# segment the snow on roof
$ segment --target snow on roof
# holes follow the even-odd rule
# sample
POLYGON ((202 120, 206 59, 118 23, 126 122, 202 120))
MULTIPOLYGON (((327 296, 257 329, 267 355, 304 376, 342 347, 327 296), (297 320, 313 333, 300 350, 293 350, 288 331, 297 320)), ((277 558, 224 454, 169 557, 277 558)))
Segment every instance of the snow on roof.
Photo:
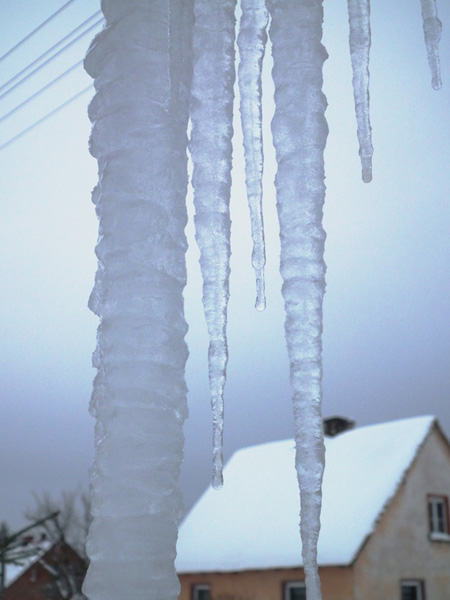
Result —
POLYGON ((48 551, 56 543, 50 540, 40 541, 38 548, 36 548, 36 552, 25 558, 20 561, 21 565, 9 564, 5 565, 6 572, 5 583, 5 587, 10 586, 15 581, 32 565, 48 551))
MULTIPOLYGON (((208 488, 185 519, 180 528, 177 550, 176 569, 180 573, 239 571, 257 569, 298 567, 302 565, 299 525, 299 492, 294 464, 295 448, 292 439, 242 449, 233 455, 224 470, 224 487, 219 491, 208 488)), ((352 562, 366 538, 372 532, 381 513, 395 493, 403 477, 435 421, 433 416, 425 416, 354 429, 332 438, 325 438, 326 450, 326 466, 323 485, 323 500, 318 555, 319 565, 346 565, 352 562)))

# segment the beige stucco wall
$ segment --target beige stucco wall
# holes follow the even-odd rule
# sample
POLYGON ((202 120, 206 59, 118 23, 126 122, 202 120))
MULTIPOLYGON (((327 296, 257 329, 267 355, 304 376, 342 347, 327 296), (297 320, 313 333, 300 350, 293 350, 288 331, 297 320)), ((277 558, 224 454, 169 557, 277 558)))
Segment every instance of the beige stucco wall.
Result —
POLYGON ((425 583, 427 600, 450 600, 450 542, 430 541, 428 529, 427 494, 436 494, 450 496, 450 455, 449 448, 436 428, 426 440, 407 476, 394 499, 380 520, 375 534, 369 538, 354 566, 354 600, 400 600, 400 581, 405 578, 424 579, 425 583))
MULTIPOLYGON (((181 589, 180 600, 191 600, 191 588, 193 584, 206 583, 210 584, 212 600, 282 600, 284 582, 304 580, 304 574, 302 569, 278 569, 263 571, 246 571, 238 573, 218 573, 187 575, 180 575, 181 589)), ((321 570, 321 580, 323 596, 323 600, 352 600, 352 576, 350 568, 329 567, 321 570)))

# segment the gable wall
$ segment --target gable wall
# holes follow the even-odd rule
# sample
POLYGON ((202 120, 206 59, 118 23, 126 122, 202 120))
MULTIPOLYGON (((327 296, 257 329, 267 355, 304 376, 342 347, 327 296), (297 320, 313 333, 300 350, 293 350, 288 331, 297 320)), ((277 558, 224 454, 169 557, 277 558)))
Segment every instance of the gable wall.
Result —
POLYGON ((448 600, 450 596, 450 542, 429 541, 427 502, 427 493, 450 496, 450 450, 438 430, 435 427, 426 440, 400 489, 378 524, 375 532, 369 539, 359 556, 354 566, 354 600, 398 600, 400 596, 400 580, 406 578, 425 579, 426 597, 430 600, 448 600))
MULTIPOLYGON (((216 573, 180 575, 181 591, 179 600, 191 600, 191 589, 193 584, 207 583, 211 585, 211 600, 283 600, 283 583, 290 581, 304 581, 304 574, 303 569, 276 569, 263 571, 247 571, 236 573, 216 573)), ((323 600, 352 600, 352 577, 351 568, 329 567, 320 570, 323 600)))

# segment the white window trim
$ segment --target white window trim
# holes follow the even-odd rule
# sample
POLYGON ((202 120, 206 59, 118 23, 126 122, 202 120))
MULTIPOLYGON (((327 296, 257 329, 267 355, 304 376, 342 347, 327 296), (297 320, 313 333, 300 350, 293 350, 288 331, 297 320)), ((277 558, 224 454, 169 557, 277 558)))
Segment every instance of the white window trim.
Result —
POLYGON ((437 541, 450 542, 450 534, 446 533, 436 532, 430 532, 430 540, 435 541, 437 541))
POLYGON ((401 583, 401 588, 406 587, 414 587, 416 588, 418 592, 417 596, 417 600, 425 600, 424 597, 424 584, 422 580, 412 579, 410 580, 402 580, 401 583))
POLYGON ((430 494, 428 497, 428 513, 431 505, 432 514, 431 521, 429 524, 430 539, 434 541, 450 541, 449 525, 448 520, 448 498, 443 495, 434 495, 430 494), (434 528, 437 524, 438 519, 435 508, 437 504, 441 504, 443 506, 444 524, 445 531, 441 532, 434 528))
POLYGON ((289 581, 284 584, 284 600, 290 600, 290 593, 289 593, 292 588, 299 588, 306 589, 305 582, 303 581, 289 581))

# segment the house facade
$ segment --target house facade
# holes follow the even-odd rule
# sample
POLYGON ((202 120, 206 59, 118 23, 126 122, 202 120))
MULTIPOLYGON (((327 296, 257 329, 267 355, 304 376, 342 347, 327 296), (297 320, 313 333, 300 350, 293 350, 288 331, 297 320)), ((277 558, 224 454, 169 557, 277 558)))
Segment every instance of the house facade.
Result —
POLYGON ((450 540, 449 517, 450 477, 450 447, 436 422, 405 475, 389 505, 377 524, 376 528, 356 558, 353 567, 353 595, 354 599, 375 598, 377 590, 385 598, 399 599, 399 584, 417 591, 409 593, 413 600, 445 600, 450 598, 450 540))
MULTIPOLYGON (((420 417, 346 431, 326 440, 327 462, 323 488, 322 528, 318 551, 323 600, 449 600, 450 596, 450 446, 434 417, 420 417)), ((224 472, 226 493, 208 490, 194 507, 180 528, 177 563, 181 586, 180 600, 302 600, 306 599, 297 521, 299 512, 298 493, 293 463, 287 467, 285 463, 293 459, 293 443, 288 441, 244 449, 233 456, 224 472)))
MULTIPOLYGON (((179 574, 181 586, 179 600, 209 600, 304 600, 306 596, 304 585, 304 571, 300 568, 295 569, 274 569, 246 571, 227 573, 179 574)), ((324 600, 352 600, 352 577, 351 568, 329 567, 320 570, 322 592, 324 600)))

